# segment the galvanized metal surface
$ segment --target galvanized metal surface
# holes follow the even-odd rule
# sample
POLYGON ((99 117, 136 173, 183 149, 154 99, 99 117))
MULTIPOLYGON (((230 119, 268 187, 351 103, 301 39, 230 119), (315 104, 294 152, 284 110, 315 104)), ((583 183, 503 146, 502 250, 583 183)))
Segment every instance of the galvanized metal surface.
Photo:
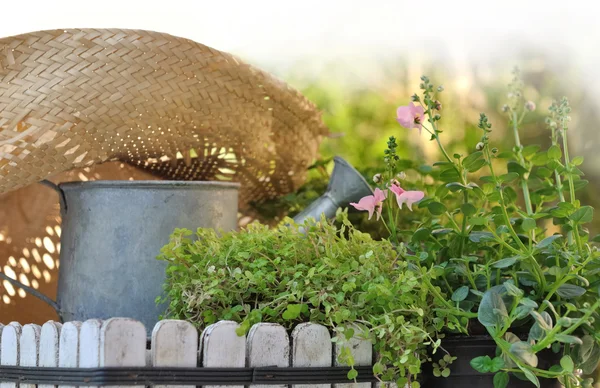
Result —
POLYGON ((166 307, 155 305, 155 298, 162 294, 166 263, 156 259, 161 249, 168 241, 175 228, 187 228, 193 231, 200 227, 206 227, 225 230, 234 230, 237 225, 238 195, 239 184, 214 182, 124 181, 69 182, 59 186, 64 194, 66 209, 63 216, 63 226, 57 299, 64 321, 78 320, 82 321, 93 318, 128 317, 141 321, 147 328, 152 328, 166 307))

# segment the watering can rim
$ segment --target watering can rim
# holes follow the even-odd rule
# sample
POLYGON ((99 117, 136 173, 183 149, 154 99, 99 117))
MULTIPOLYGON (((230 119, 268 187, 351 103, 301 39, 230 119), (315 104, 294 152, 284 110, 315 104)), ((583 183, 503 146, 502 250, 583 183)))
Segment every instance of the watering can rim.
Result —
POLYGON ((358 179, 372 192, 373 192, 373 190, 367 181, 358 170, 354 167, 347 161, 341 157, 339 156, 334 156, 333 160, 338 163, 343 164, 348 168, 355 172, 357 176, 358 179))
POLYGON ((237 182, 202 181, 159 180, 138 180, 134 181, 124 180, 99 180, 97 181, 75 181, 63 182, 57 185, 55 185, 63 189, 92 188, 121 188, 125 189, 132 188, 145 188, 150 187, 154 189, 183 188, 181 189, 208 188, 212 187, 222 189, 239 189, 242 185, 237 182))

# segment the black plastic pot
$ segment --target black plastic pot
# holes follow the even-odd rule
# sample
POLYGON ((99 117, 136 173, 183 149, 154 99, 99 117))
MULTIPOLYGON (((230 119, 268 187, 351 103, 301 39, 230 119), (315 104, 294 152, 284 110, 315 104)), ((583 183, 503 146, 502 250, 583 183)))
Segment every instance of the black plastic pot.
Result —
MULTIPOLYGON (((442 346, 452 356, 457 358, 450 366, 451 373, 449 377, 434 377, 431 363, 424 364, 421 384, 421 388, 451 388, 460 387, 493 388, 493 373, 482 374, 471 367, 470 362, 474 357, 489 355, 492 359, 496 354, 496 344, 490 336, 449 336, 442 340, 442 346)), ((549 350, 537 353, 539 362, 538 367, 542 369, 547 369, 553 365, 558 364, 562 354, 556 354, 549 350)), ((531 382, 522 380, 511 374, 508 388, 530 388, 535 387, 531 382)), ((563 386, 555 379, 540 379, 540 388, 559 388, 563 386)), ((440 349, 432 357, 434 362, 442 358, 446 353, 440 349)))

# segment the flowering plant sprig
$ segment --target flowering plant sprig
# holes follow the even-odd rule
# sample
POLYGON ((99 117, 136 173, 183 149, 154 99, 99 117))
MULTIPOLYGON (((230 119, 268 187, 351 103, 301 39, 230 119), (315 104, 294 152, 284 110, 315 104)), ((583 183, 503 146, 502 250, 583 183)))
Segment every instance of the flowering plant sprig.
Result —
MULTIPOLYGON (((435 141, 443 157, 425 174, 436 183, 431 187, 405 189, 411 185, 397 168, 396 139, 391 137, 384 155, 385 169, 374 177, 377 193, 352 204, 355 208, 377 214, 386 225, 400 259, 412 263, 433 300, 435 314, 433 330, 441 336, 456 333, 471 335, 484 332, 495 341, 498 351, 496 355, 474 358, 470 364, 480 372, 493 372, 495 388, 505 388, 511 378, 525 379, 539 387, 540 379, 558 379, 565 387, 590 386, 593 380, 587 377, 595 370, 600 358, 600 251, 593 244, 585 225, 593 220, 593 207, 581 205, 575 193, 587 184, 578 166, 584 161, 582 157, 570 158, 567 135, 571 109, 566 98, 552 104, 547 121, 553 146, 543 151, 539 145, 522 145, 518 132, 525 116, 536 109, 535 103, 525 100, 519 71, 515 71, 507 103, 503 109, 510 124, 515 145, 510 151, 499 152, 489 137, 493 130, 488 117, 482 113, 479 120, 481 140, 471 152, 450 155, 444 146, 440 124, 443 106, 438 99, 444 87, 435 87, 426 75, 421 78, 421 93, 413 95, 409 104, 397 109, 397 121, 403 127, 429 133, 431 141, 435 141), (423 215, 411 230, 403 231, 398 228, 404 202, 410 210, 419 210, 423 215), (557 355, 557 363, 548 369, 539 365, 539 355, 550 351, 557 355), (560 232, 551 233, 550 224, 558 225, 560 232), (397 206, 388 199, 395 194, 397 206)), ((447 376, 439 370, 448 360, 434 364, 434 374, 447 376)))

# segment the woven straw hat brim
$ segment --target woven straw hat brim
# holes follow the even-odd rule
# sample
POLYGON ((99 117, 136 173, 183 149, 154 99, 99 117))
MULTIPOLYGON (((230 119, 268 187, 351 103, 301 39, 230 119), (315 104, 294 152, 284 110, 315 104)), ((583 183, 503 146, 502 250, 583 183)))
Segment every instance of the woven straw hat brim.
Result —
POLYGON ((157 32, 133 30, 76 29, 43 31, 0 39, 0 193, 22 187, 63 171, 112 160, 124 161, 172 179, 232 180, 241 182, 244 201, 258 201, 291 192, 302 183, 305 169, 316 155, 319 143, 327 131, 315 106, 298 92, 270 75, 228 54, 189 40, 157 32))

